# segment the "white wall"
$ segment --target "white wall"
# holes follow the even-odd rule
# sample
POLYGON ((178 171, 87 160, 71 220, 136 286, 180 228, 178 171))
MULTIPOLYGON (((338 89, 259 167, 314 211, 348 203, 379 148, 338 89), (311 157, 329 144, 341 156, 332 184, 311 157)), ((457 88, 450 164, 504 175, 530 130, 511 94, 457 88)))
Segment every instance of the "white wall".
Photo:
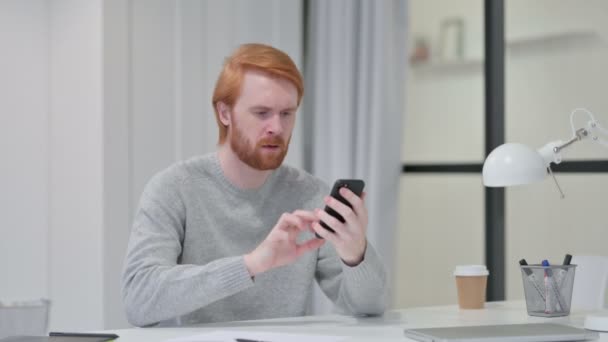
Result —
MULTIPOLYGON (((552 39, 540 39, 537 43, 509 49, 506 58, 506 140, 522 142, 539 147, 552 140, 567 140, 571 137, 570 112, 576 107, 586 107, 595 113, 596 119, 608 128, 608 103, 605 90, 608 73, 608 2, 600 0, 588 0, 583 7, 580 2, 575 0, 561 0, 557 1, 545 0, 531 2, 520 0, 506 2, 506 34, 514 37, 537 36, 550 38, 552 34, 585 33, 572 38, 552 39), (550 15, 545 11, 551 5, 550 15)), ((577 159, 605 159, 608 155, 607 150, 596 144, 586 141, 564 151, 563 155, 566 160, 577 159)), ((575 121, 578 125, 587 123, 587 117, 581 116, 575 121)))
POLYGON ((48 272, 49 234, 48 228, 49 212, 49 87, 49 32, 48 3, 44 0, 23 2, 18 0, 0 2, 0 213, 0 300, 35 298, 49 296, 48 272))
POLYGON ((482 58, 484 46, 483 17, 483 0, 459 0, 453 1, 431 0, 411 0, 408 14, 410 51, 414 51, 414 46, 417 38, 423 37, 429 45, 431 63, 416 65, 404 62, 404 67, 408 68, 407 77, 406 114, 403 125, 404 136, 402 147, 402 160, 409 162, 426 163, 439 161, 446 162, 481 162, 484 152, 484 79, 482 58), (463 63, 449 59, 444 63, 439 53, 441 42, 440 23, 451 18, 461 18, 464 22, 464 56, 463 63))
POLYGON ((130 219, 133 211, 130 187, 131 181, 130 140, 130 90, 129 29, 130 2, 122 0, 104 0, 103 17, 104 34, 103 39, 103 65, 104 71, 103 94, 104 107, 103 124, 104 192, 103 196, 104 240, 103 252, 104 258, 103 273, 105 274, 103 288, 104 308, 103 313, 104 327, 123 327, 127 325, 120 292, 121 269, 128 239, 130 219))
MULTIPOLYGON (((286 51, 301 67, 302 43, 302 1, 194 1, 128 0, 89 1, 69 0, 33 1, 0 1, 0 149, 3 160, 0 165, 0 273, 0 300, 47 297, 52 300, 51 329, 86 330, 126 326, 120 294, 120 275, 132 216, 144 185, 152 175, 177 160, 214 150, 217 136, 210 100, 213 86, 223 60, 239 43, 255 41, 270 43, 286 51)), ((302 158, 300 132, 296 130, 287 160, 300 167, 302 158)))
MULTIPOLYGON (((438 0, 410 0, 408 14, 410 53, 417 37, 425 37, 430 46, 430 64, 412 65, 406 62, 403 66, 407 68, 406 109, 403 124, 402 160, 406 163, 478 163, 482 161, 484 148, 483 115, 484 106, 483 65, 480 59, 483 53, 483 0, 442 1, 438 0), (438 55, 440 40, 440 25, 443 20, 458 17, 464 20, 464 63, 451 60, 443 61, 438 55)), ((394 279, 395 295, 393 307, 406 307, 457 303, 455 284, 452 274, 454 267, 459 264, 484 264, 484 194, 480 176, 475 174, 406 174, 401 177, 400 198, 400 219, 396 239, 397 260, 394 279)))
POLYGON ((102 252, 103 238, 103 137, 102 122, 103 110, 102 87, 102 1, 56 0, 49 3, 50 30, 49 125, 49 179, 50 219, 48 223, 50 256, 49 279, 49 296, 52 301, 51 326, 64 330, 74 326, 85 329, 96 329, 103 321, 103 256, 102 252))
POLYGON ((397 235, 396 266, 394 280, 395 291, 394 307, 405 307, 452 304, 457 302, 455 283, 453 272, 455 266, 459 264, 483 264, 484 260, 484 217, 483 213, 484 197, 484 190, 478 176, 474 174, 445 176, 440 174, 417 174, 401 176, 401 180, 399 205, 400 223, 397 235))
POLYGON ((100 295, 102 274, 101 240, 103 223, 101 215, 102 176, 101 171, 102 156, 101 121, 102 116, 101 85, 100 2, 56 1, 3 1, 0 5, 1 78, 0 83, 2 122, 0 129, 2 156, 0 235, 0 270, 2 274, 0 297, 5 300, 46 297, 52 299, 51 325, 59 327, 96 328, 101 320, 103 299, 100 295))

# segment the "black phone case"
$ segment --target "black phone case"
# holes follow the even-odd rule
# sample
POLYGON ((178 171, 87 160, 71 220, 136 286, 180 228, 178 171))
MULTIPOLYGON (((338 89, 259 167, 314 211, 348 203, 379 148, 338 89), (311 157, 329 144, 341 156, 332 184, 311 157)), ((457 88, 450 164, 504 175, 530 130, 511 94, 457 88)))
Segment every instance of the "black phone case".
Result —
MULTIPOLYGON (((338 179, 334 184, 331 191, 330 196, 335 198, 352 209, 352 205, 344 198, 340 195, 339 191, 343 186, 348 188, 359 197, 361 196, 365 185, 364 181, 359 179, 338 179)), ((329 214, 334 217, 338 220, 343 223, 345 222, 344 218, 338 213, 328 206, 325 206, 325 211, 329 214)), ((335 234, 335 231, 331 228, 324 222, 320 221, 321 226, 335 234)), ((317 238, 323 238, 317 234, 315 234, 317 238)))

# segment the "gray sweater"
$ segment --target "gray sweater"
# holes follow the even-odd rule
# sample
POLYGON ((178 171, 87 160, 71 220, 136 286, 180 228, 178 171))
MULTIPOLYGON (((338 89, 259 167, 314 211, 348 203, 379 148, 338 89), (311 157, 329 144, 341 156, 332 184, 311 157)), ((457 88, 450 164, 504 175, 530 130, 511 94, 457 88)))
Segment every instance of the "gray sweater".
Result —
MULTIPOLYGON (((368 243, 363 262, 353 268, 342 262, 328 241, 320 249, 307 253, 291 264, 270 270, 251 279, 244 263, 243 255, 253 250, 269 233, 282 213, 302 209, 322 208, 322 199, 329 189, 323 182, 302 171, 286 166, 275 169, 259 189, 245 190, 237 188, 226 179, 221 169, 216 153, 175 164, 152 178, 144 190, 131 232, 122 280, 123 298, 128 319, 133 325, 142 326, 158 324, 169 325, 257 319, 306 315, 314 278, 322 290, 343 312, 353 314, 382 314, 386 305, 386 272, 372 246, 368 243)), ((300 235, 300 242, 312 238, 313 234, 307 232, 300 235)))

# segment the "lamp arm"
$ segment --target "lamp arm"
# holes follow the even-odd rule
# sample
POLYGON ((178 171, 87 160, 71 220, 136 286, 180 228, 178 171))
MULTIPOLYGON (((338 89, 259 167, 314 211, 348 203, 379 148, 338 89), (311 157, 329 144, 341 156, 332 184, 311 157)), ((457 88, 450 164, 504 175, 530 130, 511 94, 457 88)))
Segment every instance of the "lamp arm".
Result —
POLYGON ((541 155, 544 160, 546 166, 550 168, 550 163, 560 164, 562 160, 561 151, 564 147, 568 146, 573 143, 572 139, 565 143, 560 140, 550 142, 545 145, 538 150, 539 154, 541 155))
POLYGON ((599 135, 604 135, 602 136, 608 137, 608 129, 603 128, 601 125, 594 120, 588 122, 587 126, 589 127, 587 128, 590 133, 591 139, 597 143, 607 148, 608 148, 608 140, 600 138, 599 135))
POLYGON ((546 165, 549 166, 551 162, 558 164, 562 162, 561 151, 576 142, 589 137, 595 142, 607 148, 608 148, 608 140, 601 138, 600 135, 604 136, 608 138, 608 130, 600 125, 595 119, 592 113, 583 108, 576 108, 571 114, 570 119, 573 133, 573 137, 569 140, 565 142, 559 141, 554 141, 547 144, 538 150, 545 161, 546 165), (574 115, 579 112, 582 112, 588 115, 591 119, 587 124, 586 128, 575 129, 574 124, 574 115))
POLYGON ((563 149, 569 146, 575 142, 579 141, 587 137, 589 134, 588 130, 584 129, 585 128, 581 128, 577 130, 576 131, 574 137, 573 137, 568 141, 558 146, 554 147, 554 152, 558 153, 559 152, 563 149))
POLYGON ((584 108, 575 108, 571 113, 570 120, 572 131, 574 136, 581 139, 590 136, 592 140, 605 147, 608 148, 608 140, 604 139, 599 136, 602 136, 608 139, 608 130, 600 125, 597 121, 592 113, 588 110, 584 108), (591 120, 587 122, 586 130, 582 128, 575 131, 574 120, 574 116, 578 113, 583 113, 587 115, 591 120), (584 132, 584 136, 580 136, 579 132, 584 132))
POLYGON ((575 131, 575 135, 568 141, 557 146, 554 146, 554 153, 559 153, 563 149, 569 146, 575 142, 582 140, 589 137, 595 142, 607 148, 608 148, 608 140, 601 138, 600 135, 608 136, 608 130, 604 128, 595 121, 592 120, 587 123, 587 128, 581 128, 575 131))
POLYGON ((563 199, 565 196, 552 171, 550 164, 553 163, 558 164, 562 162, 561 151, 564 149, 577 142, 589 137, 594 141, 607 148, 608 148, 608 140, 600 138, 599 135, 602 135, 608 138, 608 130, 599 125, 591 112, 583 108, 576 108, 571 114, 570 120, 573 134, 573 137, 569 140, 565 142, 559 141, 553 141, 538 149, 539 154, 542 156, 548 171, 552 177, 563 199), (586 128, 575 129, 574 122, 574 115, 579 112, 582 112, 588 115, 591 119, 587 124, 586 128))

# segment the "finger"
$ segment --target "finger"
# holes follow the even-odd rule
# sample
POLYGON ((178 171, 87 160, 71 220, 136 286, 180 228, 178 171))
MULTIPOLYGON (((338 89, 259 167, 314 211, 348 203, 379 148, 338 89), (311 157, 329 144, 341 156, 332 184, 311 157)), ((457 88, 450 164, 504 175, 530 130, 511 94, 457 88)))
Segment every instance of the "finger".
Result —
POLYGON ((345 187, 344 187, 339 190, 341 195, 351 204, 353 210, 357 216, 362 215, 365 208, 364 204, 363 197, 366 193, 362 193, 362 197, 357 196, 356 194, 349 189, 345 187))
POLYGON ((294 213, 293 214, 297 216, 302 220, 305 225, 305 229, 309 231, 312 231, 312 225, 313 223, 318 221, 318 218, 313 211, 303 211, 297 210, 299 211, 294 211, 294 213))
POLYGON ((325 202, 329 207, 333 209, 338 213, 345 219, 346 223, 351 224, 355 221, 356 217, 355 212, 349 207, 333 197, 327 196, 325 198, 325 202))
POLYGON ((320 221, 322 221, 335 231, 336 234, 340 235, 344 234, 346 228, 342 222, 325 211, 323 211, 319 209, 317 212, 317 217, 318 217, 320 221))
POLYGON ((306 230, 306 224, 304 224, 303 220, 296 216, 292 214, 288 213, 283 213, 280 218, 277 226, 279 229, 286 230, 306 230))
POLYGON ((300 218, 305 221, 312 222, 316 221, 318 219, 313 211, 301 210, 297 210, 293 212, 293 216, 294 215, 300 218))
POLYGON ((309 240, 302 244, 296 246, 296 254, 298 257, 305 253, 318 248, 323 245, 324 241, 323 239, 314 238, 310 240, 309 240))
POLYGON ((288 222, 292 223, 294 227, 298 229, 299 231, 303 231, 307 230, 310 224, 309 220, 304 220, 301 218, 293 214, 289 214, 287 218, 288 222))
POLYGON ((361 200, 362 202, 362 212, 357 212, 357 215, 361 217, 364 222, 367 222, 368 218, 368 213, 367 208, 365 204, 365 200, 367 196, 367 192, 362 192, 361 200))
POLYGON ((338 241, 337 235, 324 228, 319 222, 315 222, 312 227, 316 234, 320 236, 324 239, 329 241, 333 244, 335 245, 338 241))

